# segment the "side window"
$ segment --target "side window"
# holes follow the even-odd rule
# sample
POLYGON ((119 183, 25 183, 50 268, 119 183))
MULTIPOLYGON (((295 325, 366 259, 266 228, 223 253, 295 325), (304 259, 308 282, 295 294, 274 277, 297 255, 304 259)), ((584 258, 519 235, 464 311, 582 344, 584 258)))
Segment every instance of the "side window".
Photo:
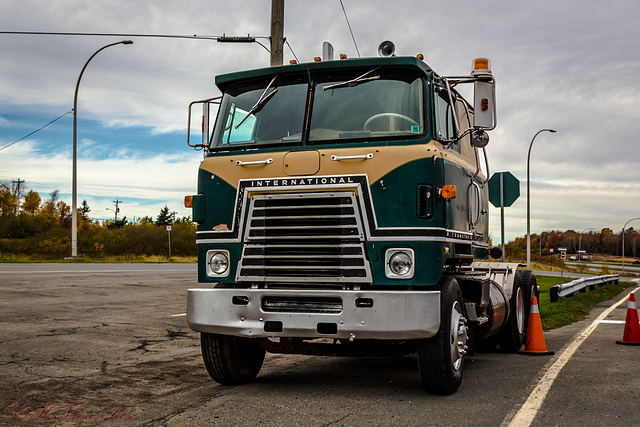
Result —
POLYGON ((450 140, 455 137, 455 134, 453 118, 453 111, 446 97, 447 96, 446 91, 441 91, 436 96, 436 123, 437 127, 436 131, 440 140, 450 140))
MULTIPOLYGON (((475 147, 471 143, 471 138, 469 132, 468 134, 459 140, 456 144, 460 147, 459 151, 466 159, 470 163, 475 166, 477 165, 476 151, 475 147)), ((460 127, 460 132, 463 133, 467 131, 471 128, 471 120, 469 116, 469 109, 465 106, 465 102, 461 99, 458 99, 457 103, 458 117, 458 123, 460 127)))

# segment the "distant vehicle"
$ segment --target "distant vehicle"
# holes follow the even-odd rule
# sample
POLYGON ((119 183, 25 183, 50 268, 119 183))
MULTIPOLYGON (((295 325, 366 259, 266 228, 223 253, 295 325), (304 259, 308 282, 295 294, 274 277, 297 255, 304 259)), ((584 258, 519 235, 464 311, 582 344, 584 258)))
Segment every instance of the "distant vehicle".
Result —
POLYGON ((640 261, 638 260, 636 260, 631 264, 636 265, 640 265, 640 261))
POLYGON ((591 254, 580 253, 579 255, 579 259, 582 261, 592 261, 593 259, 593 255, 591 254))
POLYGON ((578 258, 575 256, 570 256, 569 259, 571 261, 576 261, 578 258))

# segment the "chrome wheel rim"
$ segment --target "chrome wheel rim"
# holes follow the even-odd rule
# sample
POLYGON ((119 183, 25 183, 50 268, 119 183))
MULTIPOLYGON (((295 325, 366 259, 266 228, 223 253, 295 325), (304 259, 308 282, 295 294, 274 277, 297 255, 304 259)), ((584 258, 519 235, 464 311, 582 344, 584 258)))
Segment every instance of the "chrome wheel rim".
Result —
POLYGON ((455 301, 452 307, 450 329, 450 351, 453 369, 457 371, 461 368, 464 356, 468 348, 466 344, 468 339, 467 329, 466 325, 467 321, 462 312, 461 304, 457 301, 455 301))
POLYGON ((516 318, 518 330, 519 335, 524 333, 525 315, 525 303, 524 298, 525 300, 524 293, 521 287, 518 287, 516 295, 516 318))

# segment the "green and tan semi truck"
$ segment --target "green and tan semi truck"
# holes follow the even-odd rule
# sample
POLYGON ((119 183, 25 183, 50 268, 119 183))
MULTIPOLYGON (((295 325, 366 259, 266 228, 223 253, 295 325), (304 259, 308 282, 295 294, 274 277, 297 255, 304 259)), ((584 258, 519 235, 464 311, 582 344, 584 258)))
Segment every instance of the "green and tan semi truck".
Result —
POLYGON ((197 225, 198 287, 187 291, 187 318, 189 326, 200 333, 203 361, 211 377, 220 384, 240 384, 253 380, 261 370, 266 352, 340 356, 415 355, 425 391, 438 394, 452 394, 461 384, 465 357, 481 345, 515 352, 525 341, 531 296, 538 293, 534 275, 512 263, 481 261, 500 256, 499 248, 489 248, 487 132, 495 127, 495 84, 488 59, 475 59, 470 75, 445 77, 438 74, 419 57, 397 57, 390 54, 386 43, 381 49, 387 56, 359 59, 325 60, 218 75, 215 82, 223 96, 193 103, 203 103, 203 142, 189 145, 205 152, 198 173, 197 193, 184 199, 197 225), (473 102, 466 101, 457 89, 473 87, 473 102), (209 132, 209 105, 217 104, 215 123, 209 132))

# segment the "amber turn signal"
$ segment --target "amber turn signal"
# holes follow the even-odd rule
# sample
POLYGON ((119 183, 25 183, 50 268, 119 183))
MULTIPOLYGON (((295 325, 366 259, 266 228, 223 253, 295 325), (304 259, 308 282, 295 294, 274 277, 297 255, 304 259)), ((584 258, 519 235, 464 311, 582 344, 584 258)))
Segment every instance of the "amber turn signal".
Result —
POLYGON ((439 189, 439 194, 442 198, 447 199, 455 199, 457 194, 457 191, 455 185, 443 185, 443 187, 439 189))
POLYGON ((193 206, 193 196, 189 195, 190 196, 185 196, 184 201, 184 206, 187 208, 192 208, 193 206))

